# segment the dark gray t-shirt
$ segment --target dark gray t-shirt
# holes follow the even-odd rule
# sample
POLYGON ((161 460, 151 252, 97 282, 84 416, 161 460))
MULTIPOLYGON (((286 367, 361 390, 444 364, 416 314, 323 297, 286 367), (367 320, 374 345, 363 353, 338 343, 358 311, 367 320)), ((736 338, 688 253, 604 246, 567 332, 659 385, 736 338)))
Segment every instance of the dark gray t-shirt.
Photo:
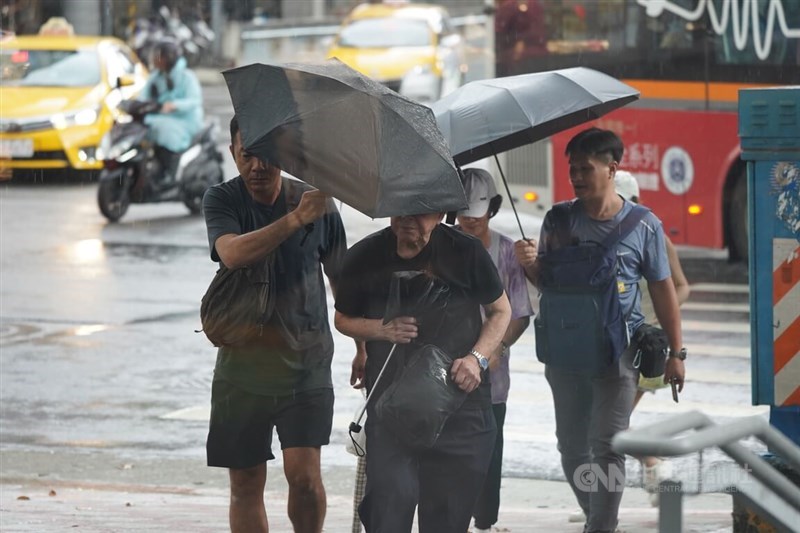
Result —
MULTIPOLYGON (((662 223, 652 212, 648 212, 633 231, 616 246, 619 269, 618 275, 622 313, 628 317, 627 321, 629 330, 632 335, 644 321, 640 308, 641 292, 639 288, 639 280, 643 278, 649 281, 661 281, 671 276, 662 223)), ((615 227, 616 228, 633 207, 632 203, 625 201, 620 212, 610 219, 602 221, 591 219, 582 207, 578 199, 570 202, 570 235, 578 240, 580 246, 598 246, 615 227)), ((546 253, 550 241, 555 233, 552 212, 550 210, 545 217, 541 230, 538 251, 539 255, 546 253)))
MULTIPOLYGON (((219 348, 214 377, 227 380, 253 393, 279 395, 332 386, 330 367, 333 354, 333 339, 330 331, 323 271, 332 282, 336 282, 347 246, 345 232, 339 213, 331 201, 326 215, 316 221, 310 234, 304 229, 297 231, 280 245, 275 257, 276 284, 275 311, 261 337, 250 346, 238 348, 225 347, 219 348)), ((212 260, 220 261, 213 243, 224 234, 244 234, 262 228, 287 213, 287 187, 300 187, 296 198, 311 187, 299 182, 284 180, 281 194, 274 205, 268 206, 256 202, 247 191, 241 176, 208 189, 204 198, 204 211, 212 260)))

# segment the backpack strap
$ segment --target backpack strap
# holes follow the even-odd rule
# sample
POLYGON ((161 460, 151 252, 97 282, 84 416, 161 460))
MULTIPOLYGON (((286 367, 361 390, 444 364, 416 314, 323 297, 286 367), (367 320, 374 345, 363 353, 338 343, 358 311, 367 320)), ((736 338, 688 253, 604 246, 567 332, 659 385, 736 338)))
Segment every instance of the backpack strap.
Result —
POLYGON ((647 214, 650 210, 638 204, 634 204, 632 209, 619 224, 616 228, 613 229, 604 240, 602 244, 606 249, 612 248, 630 234, 647 214))
MULTIPOLYGON (((632 209, 618 225, 618 226, 611 231, 608 236, 604 239, 603 244, 606 250, 610 250, 631 233, 646 215, 650 210, 638 204, 634 204, 632 209)), ((632 313, 633 307, 629 312, 623 315, 626 324, 632 313)), ((636 283, 636 291, 639 291, 638 283, 636 283)))
POLYGON ((561 202, 553 205, 551 209, 553 218, 553 238, 549 244, 548 249, 553 249, 568 246, 570 245, 571 225, 570 217, 571 207, 571 202, 561 202))

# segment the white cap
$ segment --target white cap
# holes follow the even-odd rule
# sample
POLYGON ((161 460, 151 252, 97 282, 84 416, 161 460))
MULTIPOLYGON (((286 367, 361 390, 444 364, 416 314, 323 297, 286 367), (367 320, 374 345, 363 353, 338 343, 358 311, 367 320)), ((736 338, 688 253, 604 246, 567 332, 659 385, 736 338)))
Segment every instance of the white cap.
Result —
POLYGON ((616 192, 626 200, 631 202, 634 197, 638 199, 640 195, 640 191, 638 182, 634 176, 630 172, 622 170, 616 170, 614 177, 616 192))
POLYGON ((491 199, 498 195, 496 189, 492 175, 485 170, 477 168, 469 168, 463 169, 464 179, 464 188, 468 203, 468 208, 458 212, 458 216, 477 218, 483 217, 488 212, 491 199))

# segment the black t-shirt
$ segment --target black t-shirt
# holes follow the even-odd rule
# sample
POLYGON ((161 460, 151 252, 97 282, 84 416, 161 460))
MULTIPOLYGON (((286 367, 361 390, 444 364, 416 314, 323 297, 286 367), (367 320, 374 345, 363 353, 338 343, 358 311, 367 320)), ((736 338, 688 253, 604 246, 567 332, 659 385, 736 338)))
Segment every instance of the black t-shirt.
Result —
MULTIPOLYGON (((410 345, 399 345, 374 394, 375 400, 394 378, 398 370, 404 364, 406 352, 418 342, 431 342, 444 350, 454 359, 467 355, 479 337, 482 324, 480 306, 492 303, 502 295, 504 289, 492 260, 479 240, 440 223, 434 230, 426 247, 414 258, 404 259, 396 254, 396 237, 389 227, 365 238, 356 244, 347 252, 337 289, 336 310, 348 316, 373 319, 383 318, 387 303, 392 272, 413 270, 424 271, 444 281, 450 289, 446 311, 437 321, 427 317, 419 326, 419 337, 410 345)), ((371 390, 393 344, 385 341, 370 341, 366 344, 368 355, 366 373, 366 385, 371 390)), ((485 408, 491 406, 491 391, 487 374, 482 380, 481 386, 468 397, 464 408, 485 408)))
MULTIPOLYGON (((222 347, 218 352, 215 375, 230 381, 254 393, 277 395, 332 386, 330 368, 334 346, 329 324, 323 271, 334 284, 337 280, 346 250, 346 236, 340 216, 331 200, 326 215, 314 222, 314 229, 309 233, 302 229, 294 233, 280 245, 275 257, 275 311, 262 336, 251 346, 239 348, 222 347)), ((297 201, 302 192, 311 188, 300 182, 284 180, 281 192, 275 204, 268 206, 256 202, 248 192, 241 176, 208 189, 204 198, 204 211, 212 260, 220 261, 214 245, 219 237, 226 234, 244 234, 259 229, 284 216, 287 211, 287 188, 296 191, 297 201)))

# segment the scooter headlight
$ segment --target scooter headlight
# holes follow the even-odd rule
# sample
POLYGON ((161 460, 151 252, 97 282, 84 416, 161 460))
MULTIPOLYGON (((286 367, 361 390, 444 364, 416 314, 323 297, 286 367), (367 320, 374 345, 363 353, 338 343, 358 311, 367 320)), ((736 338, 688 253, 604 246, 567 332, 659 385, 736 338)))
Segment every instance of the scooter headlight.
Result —
POLYGON ((102 150, 105 155, 104 159, 109 160, 118 160, 125 154, 130 151, 134 144, 133 140, 128 137, 121 139, 106 150, 102 150))

